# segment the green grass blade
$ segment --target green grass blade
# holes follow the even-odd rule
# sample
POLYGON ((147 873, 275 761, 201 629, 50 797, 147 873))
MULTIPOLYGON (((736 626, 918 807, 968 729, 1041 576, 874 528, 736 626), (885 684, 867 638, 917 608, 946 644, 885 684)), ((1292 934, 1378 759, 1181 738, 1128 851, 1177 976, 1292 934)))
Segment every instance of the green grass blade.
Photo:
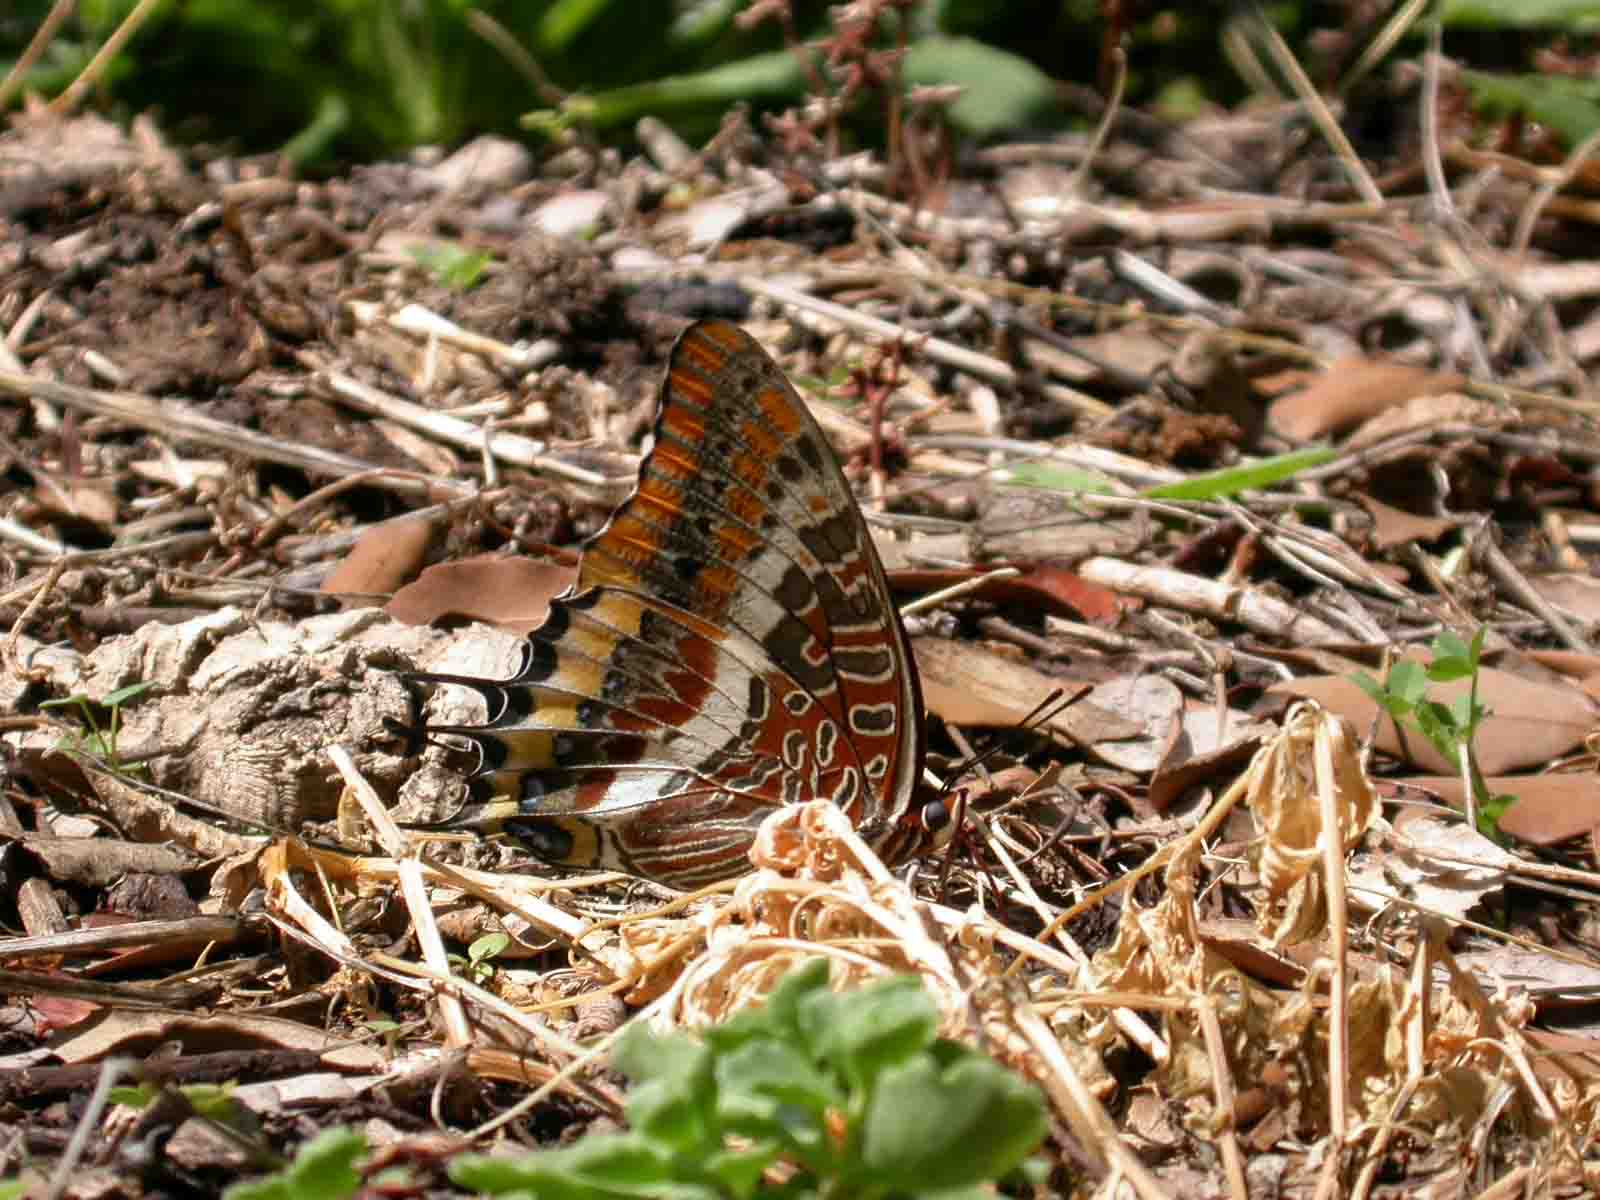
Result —
POLYGON ((1139 495, 1148 499, 1189 500, 1207 500, 1231 497, 1246 491, 1262 489, 1290 478, 1301 471, 1327 463, 1336 457, 1334 450, 1328 447, 1310 447, 1241 466, 1231 467, 1195 476, 1185 480, 1144 489, 1139 495))

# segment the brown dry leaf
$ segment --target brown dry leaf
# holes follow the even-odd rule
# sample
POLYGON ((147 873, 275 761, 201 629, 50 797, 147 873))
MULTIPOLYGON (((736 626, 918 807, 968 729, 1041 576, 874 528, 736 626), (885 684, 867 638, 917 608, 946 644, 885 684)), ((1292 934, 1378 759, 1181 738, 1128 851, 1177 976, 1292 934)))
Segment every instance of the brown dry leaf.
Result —
MULTIPOLYGON (((1562 771, 1535 775, 1485 776, 1485 783, 1492 795, 1509 795, 1517 798, 1497 824, 1503 832, 1534 845, 1552 845, 1571 838, 1586 835, 1600 824, 1600 774, 1562 771)), ((1421 790, 1458 810, 1464 810, 1464 789, 1459 775, 1417 775, 1381 780, 1379 790, 1397 799, 1415 798, 1413 790, 1421 790)))
POLYGON ((1412 542, 1430 543, 1459 525, 1459 521, 1448 518, 1421 516, 1389 505, 1365 493, 1359 493, 1354 498, 1374 520, 1372 542, 1380 550, 1386 550, 1412 542))
POLYGON ((525 558, 484 555, 431 566, 413 583, 401 588, 385 608, 391 617, 408 624, 427 625, 446 617, 480 620, 514 633, 528 633, 545 623, 550 600, 567 590, 577 580, 577 565, 525 558))
POLYGON ((420 568, 434 531, 434 522, 425 518, 406 518, 382 522, 367 529, 356 542, 347 556, 325 578, 321 590, 326 594, 386 595, 396 590, 420 568))
POLYGON ((1185 706, 1180 733, 1157 768, 1149 784, 1147 802, 1155 812, 1164 812, 1184 791, 1224 774, 1231 775, 1260 747, 1263 739, 1276 729, 1270 722, 1258 722, 1235 710, 1227 710, 1220 730, 1215 707, 1207 705, 1190 704, 1185 706))
POLYGON ((1183 695, 1175 684, 1161 676, 1130 674, 1095 687, 1083 703, 1091 703, 1134 724, 1140 732, 1129 738, 1095 744, 1089 748, 1097 758, 1121 769, 1141 774, 1154 772, 1170 754, 1182 731, 1183 695))
MULTIPOLYGON (((56 837, 39 834, 22 833, 14 835, 16 844, 38 860, 53 883, 106 887, 120 880, 131 871, 160 875, 185 873, 200 864, 198 858, 176 847, 91 837, 56 837)), ((0 845, 11 843, 12 837, 0 836, 0 845)))
MULTIPOLYGON (((1073 680, 1048 676, 1029 666, 978 646, 933 638, 913 638, 912 643, 927 709, 951 724, 1014 728, 1054 691, 1061 689, 1077 690, 1087 685, 1073 680)), ((1052 717, 1044 726, 1064 735, 1076 744, 1088 746, 1141 737, 1145 727, 1096 702, 1092 694, 1052 717)))
POLYGON ((1504 416, 1492 403, 1455 391, 1418 396, 1406 403, 1378 414, 1366 422, 1345 441, 1346 451, 1354 451, 1408 432, 1433 430, 1448 424, 1491 428, 1503 422, 1504 416))
POLYGON ((1529 576, 1528 581, 1543 598, 1570 615, 1587 622, 1600 621, 1600 581, 1591 576, 1572 572, 1553 572, 1529 576))
POLYGON ((1591 698, 1600 701, 1600 656, 1572 651, 1550 650, 1530 650, 1525 653, 1530 660, 1570 679, 1591 698))
POLYGON ((1261 827, 1260 877, 1269 902, 1257 913, 1263 933, 1271 932, 1275 945, 1305 940, 1322 930, 1326 917, 1320 882, 1325 828, 1322 802, 1323 790, 1333 788, 1342 852, 1348 852, 1366 830, 1377 810, 1377 799, 1361 763, 1357 739, 1348 722, 1335 713, 1304 702, 1291 708, 1277 737, 1258 752, 1249 769, 1246 784, 1248 802, 1261 827))
POLYGON ((386 1054, 376 1047, 345 1041, 303 1023, 279 1017, 213 1012, 205 1015, 164 1012, 107 1011, 104 1018, 79 1035, 62 1040, 52 1048, 62 1063, 96 1062, 118 1053, 141 1055, 158 1044, 179 1043, 190 1053, 258 1047, 288 1050, 306 1050, 322 1054, 329 1068, 353 1071, 382 1071, 386 1054))
POLYGON ((1441 817, 1436 812, 1403 810, 1375 847, 1352 862, 1350 870, 1350 893, 1352 901, 1373 912, 1399 898, 1458 920, 1503 886, 1517 859, 1459 819, 1441 817))
MULTIPOLYGON (((1514 795, 1517 799, 1502 815, 1498 823, 1500 830, 1532 845, 1546 846, 1589 833, 1600 826, 1600 777, 1590 772, 1576 773, 1559 772, 1533 776, 1490 779, 1489 785, 1494 794, 1514 795)), ((1460 782, 1455 780, 1456 795, 1451 804, 1459 805, 1460 782)))
POLYGON ((77 480, 70 486, 69 495, 73 515, 103 528, 109 528, 116 522, 118 515, 118 504, 114 488, 109 480, 77 480))
POLYGON ((1335 361, 1321 377, 1299 392, 1280 397, 1269 407, 1268 422, 1278 434, 1297 441, 1346 432, 1379 413, 1421 396, 1456 390, 1465 382, 1461 375, 1435 372, 1407 364, 1360 358, 1335 361))
POLYGON ((888 572, 892 590, 925 593, 984 576, 1001 567, 1012 566, 1022 571, 1020 576, 998 576, 988 580, 972 595, 1000 602, 1020 603, 1101 625, 1111 626, 1127 611, 1139 608, 1144 602, 1138 598, 1126 596, 1082 579, 1070 570, 1048 564, 1032 565, 991 560, 982 567, 955 569, 902 568, 888 572))
MULTIPOLYGON (((1544 766, 1581 745, 1595 723, 1596 707, 1578 688, 1532 681, 1496 668, 1482 668, 1479 673, 1479 702, 1489 710, 1475 743, 1480 769, 1488 775, 1544 766)), ((1371 728, 1379 712, 1376 703, 1350 679, 1343 676, 1310 676, 1273 685, 1269 693, 1312 699, 1342 716, 1363 732, 1371 728)), ((1413 731, 1407 731, 1403 742, 1390 717, 1385 713, 1377 726, 1376 748, 1416 767, 1443 774, 1458 769, 1460 764, 1445 760, 1428 741, 1413 731)), ((1470 690, 1470 679, 1429 686, 1428 697, 1448 705, 1470 690)))

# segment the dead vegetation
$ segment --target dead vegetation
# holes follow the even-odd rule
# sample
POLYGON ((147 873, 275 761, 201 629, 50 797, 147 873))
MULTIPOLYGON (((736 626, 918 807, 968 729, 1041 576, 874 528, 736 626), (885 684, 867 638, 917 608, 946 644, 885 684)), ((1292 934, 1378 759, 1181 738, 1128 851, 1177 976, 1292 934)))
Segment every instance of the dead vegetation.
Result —
MULTIPOLYGON (((916 207, 890 198, 871 159, 787 160, 737 122, 699 154, 654 131, 651 157, 625 161, 579 148, 542 160, 478 144, 435 166, 378 166, 314 184, 238 160, 188 167, 147 128, 127 139, 94 121, 23 120, 0 142, 0 390, 6 787, 0 805, 0 990, 0 1171, 72 1196, 215 1189, 331 1123, 362 1124, 384 1161, 407 1160, 425 1186, 473 1132, 541 1144, 623 1111, 604 1053, 629 1019, 701 1028, 760 1000, 794 962, 822 953, 849 983, 910 971, 929 985, 945 1030, 1036 1081, 1050 1102, 1052 1195, 1586 1195, 1596 1180, 1595 902, 1595 539, 1600 263, 1572 254, 1595 218, 1583 176, 1471 149, 1447 131, 1424 150, 1436 171, 1330 157, 1291 105, 1168 129, 1113 119, 1103 136, 975 150, 916 207), (781 813, 737 884, 685 900, 621 877, 562 878, 510 847, 424 840, 395 822, 450 806, 461 760, 433 748, 420 760, 384 730, 410 706, 397 669, 502 677, 572 566, 571 548, 628 492, 667 342, 692 314, 740 318, 804 381, 879 530, 893 585, 905 593, 941 771, 961 770, 972 728, 992 752, 966 781, 966 827, 950 855, 891 877, 828 805, 781 813), (1353 677, 1438 661, 1439 634, 1484 631, 1481 665, 1426 695, 1483 707, 1467 757, 1385 717, 1353 677), (227 1080, 260 1128, 222 1140, 178 1087, 227 1080), (165 1102, 100 1126, 105 1079, 154 1083, 165 1102), (1017 725, 1055 688, 1077 698, 1032 728, 1017 725), (1509 795, 1485 814, 1507 846, 1462 820, 1463 807, 1509 795), (488 959, 465 950, 493 930, 510 935, 488 959)), ((470 695, 434 696, 438 720, 470 719, 470 695)))

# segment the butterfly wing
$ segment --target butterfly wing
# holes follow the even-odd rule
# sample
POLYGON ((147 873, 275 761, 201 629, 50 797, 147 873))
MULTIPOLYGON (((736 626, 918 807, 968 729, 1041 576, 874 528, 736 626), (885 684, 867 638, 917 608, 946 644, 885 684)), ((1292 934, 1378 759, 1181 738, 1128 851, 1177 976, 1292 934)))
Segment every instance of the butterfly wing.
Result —
POLYGON ((655 440, 633 493, 584 549, 574 594, 554 602, 547 623, 532 634, 518 675, 501 682, 459 679, 486 694, 491 715, 485 726, 428 728, 471 737, 483 754, 478 790, 490 799, 468 807, 452 823, 517 833, 544 857, 572 865, 613 867, 685 888, 744 871, 756 825, 776 805, 826 796, 840 805, 870 842, 886 837, 912 805, 922 764, 921 697, 913 661, 866 524, 821 432, 778 367, 753 339, 732 324, 700 321, 679 337, 659 397, 655 440))

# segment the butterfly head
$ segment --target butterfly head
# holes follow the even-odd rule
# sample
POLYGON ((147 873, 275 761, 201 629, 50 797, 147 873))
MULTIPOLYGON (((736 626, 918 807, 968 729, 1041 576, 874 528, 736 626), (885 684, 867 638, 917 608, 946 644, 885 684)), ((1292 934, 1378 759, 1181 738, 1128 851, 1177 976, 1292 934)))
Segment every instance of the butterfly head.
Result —
POLYGON ((943 848, 951 839, 955 830, 951 799, 944 791, 921 783, 913 795, 912 802, 874 847, 885 865, 894 866, 943 848))

